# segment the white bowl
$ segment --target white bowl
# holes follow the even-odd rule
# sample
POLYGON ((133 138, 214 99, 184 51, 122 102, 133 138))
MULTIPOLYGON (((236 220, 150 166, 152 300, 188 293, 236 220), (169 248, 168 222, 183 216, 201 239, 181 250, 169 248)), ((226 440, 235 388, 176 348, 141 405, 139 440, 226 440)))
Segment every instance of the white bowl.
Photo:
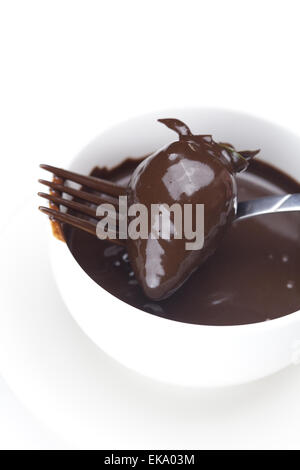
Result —
MULTIPOLYGON (((256 324, 237 326, 204 326, 181 323, 155 316, 135 308, 119 300, 99 286, 83 271, 64 244, 53 239, 51 243, 51 255, 54 274, 62 296, 71 313, 84 332, 105 352, 126 366, 152 378, 187 386, 222 386, 243 383, 269 375, 297 361, 300 356, 300 311, 278 319, 256 324)), ((231 142, 239 148, 262 148, 262 158, 300 180, 300 138, 278 126, 255 117, 241 113, 218 109, 195 108, 170 110, 150 114, 121 123, 101 134, 72 161, 69 168, 88 174, 95 165, 113 166, 128 156, 138 157, 153 151, 174 139, 174 133, 155 121, 160 117, 177 117, 187 123, 195 133, 212 133, 217 140, 231 142)))

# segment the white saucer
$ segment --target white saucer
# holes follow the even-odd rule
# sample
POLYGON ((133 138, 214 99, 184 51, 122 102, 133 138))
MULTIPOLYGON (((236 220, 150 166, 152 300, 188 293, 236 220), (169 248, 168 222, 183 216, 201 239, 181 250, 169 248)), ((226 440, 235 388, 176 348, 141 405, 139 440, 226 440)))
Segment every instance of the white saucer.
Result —
POLYGON ((300 367, 292 367, 267 379, 245 386, 214 390, 198 390, 165 385, 140 376, 124 368, 104 354, 83 334, 64 306, 54 283, 48 260, 46 241, 51 237, 47 219, 36 211, 37 200, 32 200, 29 206, 13 219, 2 237, 0 251, 1 258, 0 283, 0 371, 14 392, 27 407, 47 425, 69 442, 80 448, 120 449, 147 448, 159 449, 228 448, 299 448, 300 418, 299 396, 300 392, 300 367))

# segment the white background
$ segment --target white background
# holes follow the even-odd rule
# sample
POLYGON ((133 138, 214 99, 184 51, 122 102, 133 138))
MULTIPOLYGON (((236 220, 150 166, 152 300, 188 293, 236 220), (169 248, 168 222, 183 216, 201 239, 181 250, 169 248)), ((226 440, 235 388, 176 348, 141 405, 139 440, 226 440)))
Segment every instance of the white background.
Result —
MULTIPOLYGON (((1 181, 1 226, 7 222, 19 205, 37 189, 36 180, 38 163, 71 157, 104 128, 113 123, 137 114, 159 109, 188 105, 213 105, 242 110, 270 119, 299 132, 300 97, 299 88, 300 81, 299 50, 300 45, 299 0, 206 1, 196 0, 109 1, 73 0, 0 0, 0 152, 2 176, 1 181)), ((0 448, 47 448, 64 447, 64 443, 46 429, 20 405, 0 379, 0 448)), ((287 444, 279 441, 279 447, 287 444)))

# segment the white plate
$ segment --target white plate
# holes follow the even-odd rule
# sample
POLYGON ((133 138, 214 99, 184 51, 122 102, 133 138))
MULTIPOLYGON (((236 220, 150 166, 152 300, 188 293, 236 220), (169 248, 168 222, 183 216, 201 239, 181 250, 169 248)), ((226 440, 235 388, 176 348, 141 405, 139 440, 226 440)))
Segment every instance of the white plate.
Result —
POLYGON ((245 386, 215 390, 199 390, 165 385, 142 377, 124 368, 101 352, 82 332, 67 311, 58 294, 49 266, 45 241, 50 235, 48 222, 36 209, 38 200, 33 200, 28 207, 13 219, 1 240, 0 327, 0 371, 15 393, 29 409, 55 431, 79 448, 129 449, 134 448, 235 448, 299 448, 300 418, 299 396, 300 392, 300 368, 292 367, 267 379, 245 386))

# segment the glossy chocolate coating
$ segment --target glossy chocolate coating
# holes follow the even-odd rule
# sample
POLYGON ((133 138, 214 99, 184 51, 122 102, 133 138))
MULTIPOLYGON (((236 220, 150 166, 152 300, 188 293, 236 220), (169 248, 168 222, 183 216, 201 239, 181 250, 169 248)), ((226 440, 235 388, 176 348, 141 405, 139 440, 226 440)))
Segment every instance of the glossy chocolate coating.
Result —
POLYGON ((148 220, 148 238, 132 240, 128 237, 127 246, 129 257, 134 273, 145 293, 150 299, 159 300, 168 297, 173 294, 206 259, 214 253, 226 231, 235 216, 237 191, 234 173, 245 170, 248 166, 249 158, 255 154, 248 153, 246 158, 234 150, 230 144, 218 144, 213 140, 211 135, 193 135, 185 124, 178 120, 164 118, 161 122, 178 133, 179 139, 159 150, 147 158, 137 167, 132 176, 129 187, 129 204, 138 203, 143 203, 151 214, 151 204, 166 204, 170 206, 175 203, 179 203, 183 213, 185 204, 191 204, 193 208, 193 217, 195 223, 196 204, 204 204, 204 244, 202 249, 186 250, 187 238, 177 239, 173 237, 169 240, 161 238, 155 239, 151 236, 153 229, 153 221, 148 220))
MULTIPOLYGON (((169 298, 158 301, 152 301, 147 298, 134 276, 126 249, 99 239, 78 229, 65 226, 64 231, 68 246, 78 263, 95 282, 114 296, 131 305, 154 315, 181 322, 204 325, 233 325, 260 322, 284 316, 300 309, 300 251, 299 247, 300 221, 299 213, 279 213, 235 222, 228 230, 215 254, 196 270, 183 286, 169 298)), ((300 192, 300 184, 287 175, 257 159, 250 162, 248 171, 237 175, 238 201, 253 199, 266 196, 300 192)), ((105 178, 125 186, 129 184, 131 174, 141 161, 127 159, 117 167, 110 170, 103 168, 95 168, 91 174, 96 177, 105 178)), ((104 306, 99 303, 99 315, 104 306)))

